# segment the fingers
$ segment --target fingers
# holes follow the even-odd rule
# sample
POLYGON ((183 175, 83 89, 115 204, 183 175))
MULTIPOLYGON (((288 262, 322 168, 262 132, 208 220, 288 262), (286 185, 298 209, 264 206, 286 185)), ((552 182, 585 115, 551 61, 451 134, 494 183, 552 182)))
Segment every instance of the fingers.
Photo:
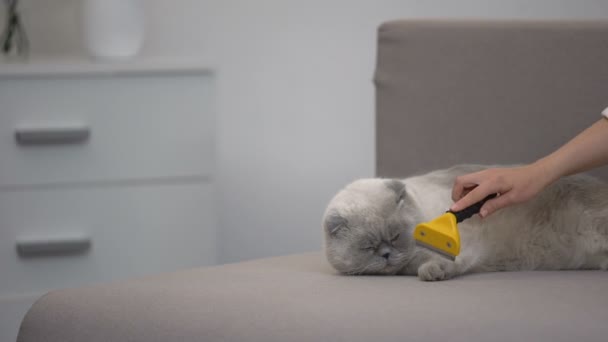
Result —
POLYGON ((469 193, 472 189, 478 185, 476 181, 478 173, 474 173, 472 174, 464 175, 456 178, 452 191, 452 201, 456 202, 469 193))
POLYGON ((463 177, 457 177, 454 183, 452 191, 452 200, 455 202, 461 198, 465 188, 464 183, 463 177))
POLYGON ((535 186, 531 180, 543 178, 530 172, 531 168, 519 167, 515 168, 503 168, 487 169, 479 172, 458 177, 455 182, 452 192, 452 197, 455 202, 449 210, 460 211, 480 201, 491 194, 500 194, 499 196, 484 203, 480 211, 481 217, 485 217, 502 208, 530 199, 544 187, 535 186), (468 190, 471 185, 478 185, 467 194, 468 190))
POLYGON ((481 184, 472 190, 467 194, 451 206, 450 210, 455 211, 459 211, 469 207, 474 204, 482 200, 489 195, 497 192, 491 187, 486 184, 481 184))
POLYGON ((480 217, 484 218, 490 215, 496 211, 503 208, 508 206, 514 203, 514 201, 510 193, 505 194, 495 198, 487 201, 482 207, 480 211, 480 217))

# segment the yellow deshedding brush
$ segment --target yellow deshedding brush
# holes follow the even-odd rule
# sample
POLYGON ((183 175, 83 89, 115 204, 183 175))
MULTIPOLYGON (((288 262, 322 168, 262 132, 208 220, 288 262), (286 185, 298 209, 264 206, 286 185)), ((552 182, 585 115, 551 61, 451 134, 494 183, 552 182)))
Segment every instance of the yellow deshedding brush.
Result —
POLYGON ((478 213, 485 202, 497 196, 496 193, 488 196, 481 201, 467 208, 457 212, 448 211, 442 215, 431 221, 422 223, 416 226, 414 233, 414 238, 417 245, 435 252, 442 256, 454 261, 460 252, 460 238, 457 224, 469 218, 478 213))

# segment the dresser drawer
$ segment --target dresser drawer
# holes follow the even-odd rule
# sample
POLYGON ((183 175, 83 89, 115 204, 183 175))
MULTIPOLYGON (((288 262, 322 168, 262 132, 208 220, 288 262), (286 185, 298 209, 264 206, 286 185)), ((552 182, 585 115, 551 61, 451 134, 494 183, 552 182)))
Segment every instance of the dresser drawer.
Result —
POLYGON ((161 184, 143 187, 118 187, 114 188, 13 192, 0 192, 0 297, 26 293, 38 293, 57 288, 78 286, 91 283, 214 264, 216 260, 216 212, 214 206, 214 192, 212 184, 198 183, 194 184, 161 184), (33 255, 18 255, 16 247, 16 240, 52 240, 66 236, 83 236, 91 239, 90 249, 75 254, 33 255))
POLYGON ((208 74, 193 75, 105 76, 73 78, 48 78, 0 79, 0 187, 19 185, 116 180, 202 175, 208 175, 213 169, 213 145, 215 126, 213 111, 213 78, 208 74))

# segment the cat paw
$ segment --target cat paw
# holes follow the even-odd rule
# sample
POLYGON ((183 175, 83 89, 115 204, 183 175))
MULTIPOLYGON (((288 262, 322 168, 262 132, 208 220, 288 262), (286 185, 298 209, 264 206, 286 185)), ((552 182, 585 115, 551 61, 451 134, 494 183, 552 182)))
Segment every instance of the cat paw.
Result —
POLYGON ((430 261, 423 264, 419 267, 417 272, 420 280, 425 281, 437 281, 446 280, 451 278, 447 270, 447 265, 437 262, 430 261))

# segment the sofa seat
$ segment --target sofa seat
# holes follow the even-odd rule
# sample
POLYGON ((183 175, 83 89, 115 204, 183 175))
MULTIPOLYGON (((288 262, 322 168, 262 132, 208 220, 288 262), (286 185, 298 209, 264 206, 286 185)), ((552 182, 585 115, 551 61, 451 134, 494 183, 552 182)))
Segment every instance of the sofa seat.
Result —
POLYGON ((320 251, 191 270, 109 284, 50 292, 36 302, 23 321, 18 342, 125 341, 257 341, 261 342, 284 341, 503 341, 608 341, 608 271, 521 272, 493 273, 469 275, 443 282, 428 283, 409 276, 344 276, 336 273, 329 265, 320 251))

